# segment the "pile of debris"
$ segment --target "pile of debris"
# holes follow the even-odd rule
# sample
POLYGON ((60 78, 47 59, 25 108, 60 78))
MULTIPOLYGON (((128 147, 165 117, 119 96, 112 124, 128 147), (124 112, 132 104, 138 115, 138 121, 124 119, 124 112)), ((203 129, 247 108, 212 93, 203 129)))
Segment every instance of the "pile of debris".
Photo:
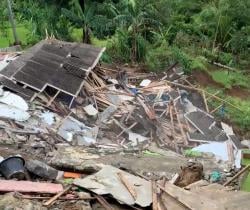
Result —
MULTIPOLYGON (((241 162, 243 146, 229 125, 217 121, 209 110, 207 100, 214 98, 225 104, 224 100, 201 89, 190 83, 177 63, 173 65, 162 75, 137 72, 127 67, 113 69, 100 65, 99 60, 105 49, 97 48, 89 45, 64 42, 56 40, 43 40, 24 53, 2 52, 0 64, 0 119, 0 139, 1 143, 0 154, 3 158, 0 164, 0 171, 4 178, 0 180, 0 192, 19 192, 12 195, 18 199, 48 200, 43 204, 44 208, 58 202, 75 201, 84 202, 88 207, 97 201, 106 209, 113 209, 114 199, 120 203, 136 209, 150 206, 154 209, 247 209, 247 199, 248 193, 231 191, 222 185, 198 181, 204 179, 226 185, 232 182, 227 176, 233 176, 242 166, 241 162), (183 156, 189 152, 193 154, 199 153, 194 162, 188 162, 187 166, 180 168, 189 160, 183 156), (245 199, 238 207, 233 202, 245 199), (133 168, 139 161, 145 161, 139 167, 133 168), (214 196, 221 197, 215 203, 214 196)), ((246 166, 240 175, 250 167, 246 166)))

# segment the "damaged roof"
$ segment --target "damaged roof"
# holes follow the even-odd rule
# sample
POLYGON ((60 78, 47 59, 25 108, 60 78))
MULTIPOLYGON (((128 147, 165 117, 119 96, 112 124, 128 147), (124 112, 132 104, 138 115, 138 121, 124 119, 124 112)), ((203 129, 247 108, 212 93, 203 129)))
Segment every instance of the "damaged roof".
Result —
POLYGON ((12 62, 0 72, 1 75, 10 80, 18 82, 35 90, 41 92, 48 86, 52 87, 58 90, 75 97, 78 95, 80 89, 83 85, 84 79, 88 74, 96 65, 105 49, 103 48, 99 48, 86 44, 65 42, 57 40, 42 40, 20 56, 19 58, 12 62))

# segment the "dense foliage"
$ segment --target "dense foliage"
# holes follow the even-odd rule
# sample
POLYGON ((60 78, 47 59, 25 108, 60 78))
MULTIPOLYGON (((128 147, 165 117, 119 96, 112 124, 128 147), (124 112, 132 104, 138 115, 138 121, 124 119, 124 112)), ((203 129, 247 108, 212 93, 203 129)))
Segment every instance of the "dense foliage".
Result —
MULTIPOLYGON (((71 32, 77 28, 82 31, 82 42, 91 43, 91 38, 95 37, 99 39, 108 39, 107 50, 108 56, 113 60, 125 62, 138 62, 142 63, 151 70, 162 70, 174 60, 178 60, 182 63, 186 70, 191 70, 197 68, 205 68, 204 63, 205 59, 231 66, 249 67, 250 25, 250 1, 248 0, 171 0, 25 0, 21 1, 17 0, 12 0, 14 12, 18 22, 24 23, 29 27, 31 32, 29 36, 31 43, 43 38, 47 35, 53 35, 57 38, 67 40, 72 40, 71 32)), ((7 15, 5 2, 0 7, 2 14, 0 24, 2 31, 1 35, 4 35, 5 21, 9 20, 7 15)))
MULTIPOLYGON (((108 49, 102 58, 105 62, 139 63, 151 71, 161 71, 177 61, 181 63, 186 73, 191 73, 193 69, 207 70, 209 60, 242 70, 228 73, 227 71, 207 71, 213 79, 227 89, 236 86, 249 89, 249 83, 250 51, 250 0, 2 0, 0 6, 0 44, 3 37, 10 37, 11 29, 9 22, 7 1, 11 1, 13 11, 17 25, 24 33, 20 39, 25 38, 23 45, 31 45, 47 36, 53 36, 59 39, 70 41, 80 41, 104 46, 108 49)), ((230 108, 227 115, 244 130, 248 130, 250 124, 248 113, 241 113, 230 108)), ((237 104, 249 112, 249 101, 244 101, 228 98, 232 103, 237 104)))

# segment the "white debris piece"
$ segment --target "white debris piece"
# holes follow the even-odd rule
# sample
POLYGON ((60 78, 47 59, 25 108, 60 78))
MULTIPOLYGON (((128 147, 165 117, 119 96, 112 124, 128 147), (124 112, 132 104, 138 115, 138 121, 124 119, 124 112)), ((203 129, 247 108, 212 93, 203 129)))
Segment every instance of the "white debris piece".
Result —
POLYGON ((115 79, 110 79, 112 78, 108 79, 108 82, 111 82, 113 84, 119 84, 119 82, 115 79))
POLYGON ((222 122, 221 123, 222 129, 224 130, 227 135, 235 135, 233 131, 233 128, 227 124, 222 122))
POLYGON ((137 144, 145 141, 148 140, 148 137, 145 137, 139 134, 131 132, 129 132, 129 141, 133 142, 132 143, 132 146, 136 146, 137 144))
POLYGON ((48 125, 53 125, 55 122, 55 113, 47 111, 42 113, 38 116, 48 125))
POLYGON ((100 171, 94 174, 82 179, 75 179, 74 182, 75 185, 88 189, 93 192, 102 195, 106 194, 110 194, 116 199, 122 203, 124 203, 128 205, 132 205, 137 204, 143 207, 149 206, 152 202, 152 195, 151 184, 150 182, 139 177, 133 175, 121 170, 109 165, 105 165, 100 171), (121 173, 127 181, 133 188, 137 196, 135 200, 127 189, 121 181, 117 173, 121 173))
POLYGON ((0 89, 0 103, 3 103, 17 108, 22 110, 27 111, 28 109, 28 105, 23 98, 15 94, 8 91, 4 91, 3 89, 0 89))
MULTIPOLYGON (((226 161, 230 161, 229 153, 228 148, 228 141, 224 141, 226 142, 214 142, 206 144, 202 144, 192 149, 191 151, 195 151, 214 154, 217 159, 220 160, 226 161)), ((238 150, 234 149, 233 152, 234 157, 235 161, 234 163, 237 168, 239 168, 241 167, 240 163, 241 157, 241 150, 238 150)))
POLYGON ((152 81, 148 79, 144 79, 144 81, 143 79, 139 85, 140 87, 144 87, 148 86, 151 82, 152 81))
POLYGON ((91 104, 88 105, 83 108, 86 113, 91 116, 94 116, 98 114, 98 110, 91 104))
POLYGON ((58 131, 58 134, 66 140, 70 142, 74 141, 72 140, 76 141, 77 145, 88 145, 96 142, 96 137, 98 133, 98 127, 96 127, 92 128, 87 126, 81 122, 72 117, 67 117, 63 122, 58 131))
POLYGON ((0 104, 0 117, 5 118, 12 119, 18 121, 25 121, 29 119, 30 115, 29 113, 23 110, 16 108, 16 107, 5 104, 0 104))

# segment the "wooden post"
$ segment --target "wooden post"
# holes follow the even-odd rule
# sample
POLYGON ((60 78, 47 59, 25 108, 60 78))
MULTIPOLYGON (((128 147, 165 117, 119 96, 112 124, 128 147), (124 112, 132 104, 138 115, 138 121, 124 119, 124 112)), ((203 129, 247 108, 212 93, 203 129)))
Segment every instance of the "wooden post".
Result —
POLYGON ((47 106, 50 106, 58 95, 59 95, 60 91, 58 90, 54 96, 48 101, 47 106))
POLYGON ((205 105, 206 111, 207 112, 209 113, 209 109, 206 98, 205 92, 203 89, 202 94, 205 105))

